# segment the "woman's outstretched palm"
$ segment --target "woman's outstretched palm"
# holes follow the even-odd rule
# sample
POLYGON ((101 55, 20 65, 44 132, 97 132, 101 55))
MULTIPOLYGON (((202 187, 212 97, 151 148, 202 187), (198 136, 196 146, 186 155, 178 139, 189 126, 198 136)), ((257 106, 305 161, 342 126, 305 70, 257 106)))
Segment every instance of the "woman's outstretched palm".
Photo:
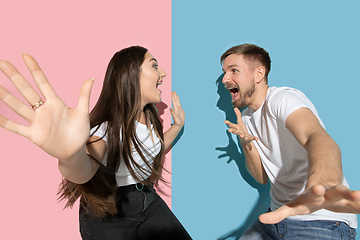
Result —
POLYGON ((76 109, 72 109, 65 105, 63 101, 58 97, 33 57, 25 54, 23 57, 24 61, 31 73, 39 90, 44 97, 40 97, 36 92, 14 67, 9 63, 5 61, 0 61, 0 69, 14 84, 30 105, 35 105, 42 98, 44 99, 44 104, 34 110, 28 105, 22 102, 10 93, 0 85, 0 99, 15 112, 29 122, 30 126, 24 126, 7 119, 0 115, 0 126, 8 130, 24 136, 52 156, 61 159, 66 159, 70 157, 82 148, 83 148, 89 136, 90 127, 89 120, 89 103, 90 93, 93 81, 90 79, 84 82, 81 88, 78 106, 76 109))

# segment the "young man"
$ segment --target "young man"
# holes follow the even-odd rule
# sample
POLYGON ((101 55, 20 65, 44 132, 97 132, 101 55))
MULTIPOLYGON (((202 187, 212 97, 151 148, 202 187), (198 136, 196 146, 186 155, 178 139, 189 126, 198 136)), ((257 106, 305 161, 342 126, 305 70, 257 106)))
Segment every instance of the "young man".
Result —
POLYGON ((258 220, 245 232, 241 239, 292 239, 354 239, 357 226, 357 217, 354 213, 360 213, 360 191, 350 191, 348 184, 343 176, 340 149, 333 139, 327 134, 315 108, 308 98, 301 92, 293 88, 281 87, 269 87, 267 82, 271 64, 270 56, 263 48, 250 44, 243 44, 229 49, 220 57, 224 73, 223 82, 232 96, 232 102, 237 118, 237 123, 225 122, 229 127, 229 132, 238 135, 245 155, 247 169, 258 182, 265 184, 270 180, 271 186, 271 205, 268 213, 261 215, 258 220), (246 108, 240 113, 239 109, 246 108))

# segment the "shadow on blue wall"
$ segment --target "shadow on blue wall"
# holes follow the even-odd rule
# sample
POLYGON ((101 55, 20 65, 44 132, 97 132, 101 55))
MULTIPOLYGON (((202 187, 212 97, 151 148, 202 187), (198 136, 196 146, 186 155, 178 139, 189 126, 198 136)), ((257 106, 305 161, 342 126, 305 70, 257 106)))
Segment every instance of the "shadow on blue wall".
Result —
MULTIPOLYGON (((245 166, 245 159, 238 137, 236 143, 230 133, 227 130, 226 132, 229 142, 226 147, 218 147, 215 149, 223 153, 217 157, 221 159, 228 157, 227 163, 235 161, 241 176, 250 186, 258 191, 259 195, 256 203, 243 223, 237 228, 229 232, 222 235, 218 240, 224 240, 230 237, 236 237, 237 240, 253 222, 257 219, 259 215, 265 212, 268 208, 270 204, 270 194, 269 190, 270 186, 269 184, 265 185, 256 182, 254 178, 250 175, 245 166)), ((217 92, 219 96, 219 99, 217 103, 218 108, 225 113, 225 118, 230 121, 234 123, 237 121, 231 101, 231 97, 229 93, 225 88, 222 82, 223 74, 216 80, 216 83, 218 88, 217 92)), ((240 215, 243 208, 248 209, 249 206, 241 206, 234 206, 236 211, 238 211, 240 215)))

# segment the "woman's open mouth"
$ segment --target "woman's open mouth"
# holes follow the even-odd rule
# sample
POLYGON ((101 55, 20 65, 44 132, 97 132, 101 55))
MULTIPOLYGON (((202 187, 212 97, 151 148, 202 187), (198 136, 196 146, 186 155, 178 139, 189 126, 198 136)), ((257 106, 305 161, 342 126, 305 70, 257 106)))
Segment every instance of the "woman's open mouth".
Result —
POLYGON ((163 92, 157 87, 163 83, 163 82, 161 78, 156 84, 156 88, 161 92, 163 92))

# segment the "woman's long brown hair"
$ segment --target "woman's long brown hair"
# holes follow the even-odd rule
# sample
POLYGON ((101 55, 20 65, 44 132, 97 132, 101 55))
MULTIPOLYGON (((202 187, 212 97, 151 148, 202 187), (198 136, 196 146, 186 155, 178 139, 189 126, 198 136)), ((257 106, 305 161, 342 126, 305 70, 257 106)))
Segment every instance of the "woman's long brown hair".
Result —
MULTIPOLYGON (((107 147, 107 165, 102 164, 102 159, 95 159, 91 156, 88 156, 98 162, 100 166, 97 172, 91 180, 84 184, 75 184, 64 178, 59 187, 59 200, 67 200, 65 208, 72 207, 77 199, 81 197, 80 202, 85 209, 90 209, 95 216, 104 217, 108 215, 113 215, 117 213, 115 202, 116 200, 115 192, 117 187, 115 174, 118 170, 122 159, 134 179, 144 184, 151 184, 148 180, 142 178, 143 172, 151 176, 152 180, 163 180, 161 177, 161 159, 164 151, 163 136, 163 129, 156 106, 153 104, 146 105, 144 109, 140 109, 140 76, 141 66, 144 60, 147 49, 139 46, 133 46, 115 53, 108 65, 102 90, 99 99, 90 114, 90 127, 97 130, 102 123, 106 123, 107 147), (150 125, 152 124, 156 134, 159 138, 161 142, 161 148, 159 153, 155 156, 151 155, 139 140, 136 134, 136 121, 140 111, 144 111, 147 125, 151 133, 150 125), (150 169, 145 171, 133 158, 132 153, 133 146, 150 169), (149 164, 148 158, 153 159, 153 163, 149 164)), ((91 144, 94 142, 89 142, 86 144, 91 144)))

